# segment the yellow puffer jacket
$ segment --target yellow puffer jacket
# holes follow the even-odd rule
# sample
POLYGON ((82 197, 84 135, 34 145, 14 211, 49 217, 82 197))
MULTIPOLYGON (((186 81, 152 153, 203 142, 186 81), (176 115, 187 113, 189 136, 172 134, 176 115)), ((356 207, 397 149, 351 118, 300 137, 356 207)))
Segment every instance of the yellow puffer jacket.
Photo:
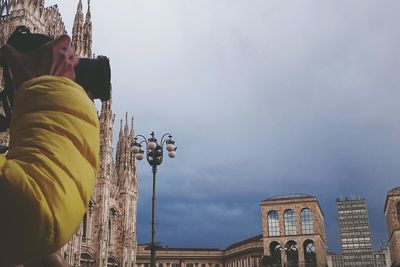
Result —
POLYGON ((13 119, 10 128, 10 139, 9 150, 6 156, 0 156, 0 266, 25 262, 45 256, 61 248, 71 237, 78 228, 88 205, 90 197, 95 181, 99 160, 99 123, 95 107, 81 87, 67 78, 48 76, 44 76, 25 82, 15 93, 13 119))

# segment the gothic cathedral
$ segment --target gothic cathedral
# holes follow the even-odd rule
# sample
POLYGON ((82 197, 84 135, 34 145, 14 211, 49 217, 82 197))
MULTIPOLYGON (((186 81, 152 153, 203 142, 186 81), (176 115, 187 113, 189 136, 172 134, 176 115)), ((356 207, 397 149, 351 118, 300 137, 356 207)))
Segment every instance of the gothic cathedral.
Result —
MULTIPOLYGON (((69 242, 62 248, 61 252, 70 266, 87 266, 100 267, 113 266, 134 267, 136 260, 137 241, 136 236, 137 182, 135 160, 130 149, 130 145, 134 137, 133 124, 129 127, 127 114, 124 123, 121 119, 119 135, 114 159, 113 142, 113 128, 115 116, 112 112, 112 100, 102 103, 101 111, 99 112, 101 144, 100 151, 101 162, 96 185, 93 192, 87 212, 84 217, 80 227, 69 242)), ((22 25, 29 27, 32 32, 38 32, 53 36, 58 36, 67 32, 57 5, 45 7, 44 0, 0 0, 0 45, 3 45, 17 26, 22 25)), ((73 47, 78 57, 84 57, 89 58, 93 57, 92 48, 92 27, 90 5, 90 0, 88 0, 86 15, 84 16, 81 0, 79 0, 71 37, 73 47)), ((1 143, 8 143, 8 134, 3 134, 0 138, 1 143)))

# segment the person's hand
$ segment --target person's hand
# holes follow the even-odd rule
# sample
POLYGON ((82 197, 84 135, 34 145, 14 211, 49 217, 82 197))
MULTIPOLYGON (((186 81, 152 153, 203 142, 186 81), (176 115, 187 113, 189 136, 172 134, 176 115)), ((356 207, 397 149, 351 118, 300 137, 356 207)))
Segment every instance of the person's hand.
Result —
POLYGON ((23 53, 19 52, 9 45, 5 45, 0 48, 0 52, 5 63, 10 67, 15 87, 16 89, 24 82, 33 78, 45 75, 62 76, 74 80, 75 78, 75 67, 79 61, 77 57, 76 57, 70 44, 70 37, 67 35, 62 35, 59 37, 43 45, 36 50, 29 53, 23 53))

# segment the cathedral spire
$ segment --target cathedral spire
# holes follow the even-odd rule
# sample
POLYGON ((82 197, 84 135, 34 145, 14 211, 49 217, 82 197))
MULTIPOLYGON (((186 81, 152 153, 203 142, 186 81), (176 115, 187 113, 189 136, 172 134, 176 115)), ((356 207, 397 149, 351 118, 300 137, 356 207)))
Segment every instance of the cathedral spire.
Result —
POLYGON ((116 148, 116 166, 118 167, 120 164, 122 160, 122 152, 121 152, 123 149, 122 145, 123 143, 123 121, 121 118, 120 122, 119 135, 116 148))
POLYGON ((111 175, 111 169, 113 154, 112 152, 113 148, 113 128, 115 117, 112 111, 112 105, 111 101, 103 101, 99 117, 100 125, 100 146, 101 168, 102 172, 99 176, 107 177, 111 175))
POLYGON ((105 124, 107 120, 109 120, 112 116, 112 103, 111 99, 108 101, 102 101, 102 105, 100 113, 100 117, 99 119, 101 124, 105 124))
POLYGON ((134 117, 132 115, 131 122, 130 136, 132 139, 132 141, 135 136, 134 126, 133 125, 134 121, 134 117))
MULTIPOLYGON (((133 130, 133 126, 130 130, 129 127, 128 118, 128 114, 126 111, 125 118, 125 123, 121 118, 121 121, 119 133, 119 137, 117 145, 116 158, 116 166, 120 173, 131 170, 134 163, 133 155, 131 152, 131 144, 133 141, 133 136, 132 138, 133 130)), ((133 117, 132 119, 132 124, 133 122, 133 117)))
POLYGON ((85 22, 87 23, 91 23, 91 11, 90 0, 88 0, 88 6, 86 16, 85 22))
POLYGON ((91 11, 90 0, 88 0, 88 6, 85 21, 83 28, 83 56, 86 57, 91 58, 92 56, 92 30, 91 11))
POLYGON ((79 0, 77 10, 77 12, 81 12, 82 14, 82 2, 83 1, 79 0))
POLYGON ((128 137, 129 132, 128 119, 128 112, 126 112, 125 116, 125 120, 124 135, 126 137, 128 137))
POLYGON ((72 39, 71 44, 74 49, 76 54, 80 57, 82 52, 83 29, 83 25, 84 21, 82 7, 82 0, 79 0, 78 6, 77 7, 77 11, 75 15, 73 28, 72 33, 72 39))
POLYGON ((91 5, 90 4, 90 0, 88 0, 88 5, 87 16, 91 17, 90 9, 91 5))
POLYGON ((120 123, 119 138, 121 139, 123 136, 123 121, 121 118, 120 123))

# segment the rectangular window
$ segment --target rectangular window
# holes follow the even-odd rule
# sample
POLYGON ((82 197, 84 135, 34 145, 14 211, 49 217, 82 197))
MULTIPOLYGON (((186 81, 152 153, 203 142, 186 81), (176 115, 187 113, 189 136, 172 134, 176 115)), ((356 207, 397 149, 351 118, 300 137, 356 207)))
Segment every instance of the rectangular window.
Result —
POLYGON ((313 218, 312 213, 310 209, 307 208, 302 210, 300 215, 301 217, 302 233, 305 234, 313 234, 313 218))
POLYGON ((296 225, 295 214, 293 210, 287 210, 284 212, 284 216, 285 234, 288 235, 296 235, 297 231, 296 230, 296 225))
POLYGON ((275 211, 271 211, 267 213, 268 231, 268 235, 271 236, 278 236, 280 235, 279 226, 278 213, 275 211))

